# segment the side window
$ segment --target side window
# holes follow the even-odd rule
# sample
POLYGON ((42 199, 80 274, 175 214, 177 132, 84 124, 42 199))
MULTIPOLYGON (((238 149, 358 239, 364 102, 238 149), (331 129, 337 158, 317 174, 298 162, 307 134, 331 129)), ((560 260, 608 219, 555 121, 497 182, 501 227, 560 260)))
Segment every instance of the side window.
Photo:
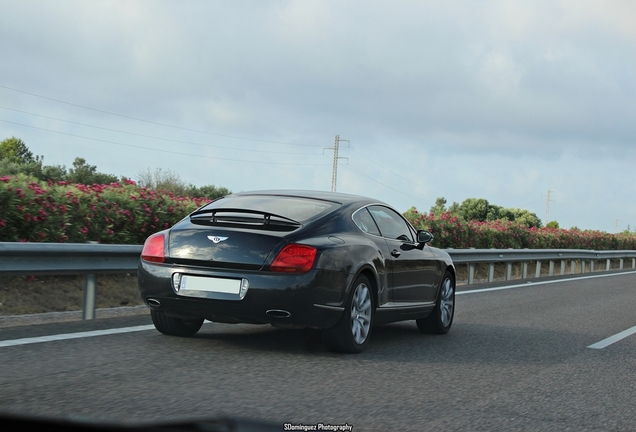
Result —
POLYGON ((360 230, 366 233, 375 235, 379 236, 381 235, 373 219, 366 208, 362 208, 353 215, 353 220, 360 230))
POLYGON ((412 232, 405 220, 396 212, 386 207, 380 206, 370 206, 369 210, 377 224, 383 236, 387 238, 413 242, 414 240, 412 232))

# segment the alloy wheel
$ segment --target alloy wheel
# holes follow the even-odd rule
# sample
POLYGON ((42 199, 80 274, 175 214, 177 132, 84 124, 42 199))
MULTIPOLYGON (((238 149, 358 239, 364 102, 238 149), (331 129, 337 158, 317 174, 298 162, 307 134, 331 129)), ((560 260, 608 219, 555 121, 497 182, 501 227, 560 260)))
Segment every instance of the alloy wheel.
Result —
POLYGON ((371 324, 372 305, 371 294, 367 285, 361 282, 356 288, 353 296, 351 308, 351 329, 354 340, 358 344, 364 343, 368 336, 371 324))
POLYGON ((441 302, 440 306, 441 318, 442 323, 445 327, 449 326, 453 316, 454 300, 453 293, 454 289, 452 281, 450 278, 446 278, 443 283, 440 301, 441 302))

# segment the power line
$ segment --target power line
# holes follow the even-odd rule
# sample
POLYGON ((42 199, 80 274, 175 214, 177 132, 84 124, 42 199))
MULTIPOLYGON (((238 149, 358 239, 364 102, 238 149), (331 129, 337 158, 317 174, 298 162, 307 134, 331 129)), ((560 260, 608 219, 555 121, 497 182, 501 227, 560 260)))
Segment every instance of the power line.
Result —
MULTIPOLYGON (((277 162, 244 160, 240 159, 224 158, 193 154, 153 148, 149 147, 130 144, 126 144, 108 140, 90 137, 38 127, 21 123, 0 119, 0 122, 7 123, 29 128, 57 134, 79 138, 116 145, 178 155, 200 157, 210 159, 239 162, 268 164, 275 165, 317 166, 329 165, 327 164, 287 163, 277 162)), ((375 179, 348 165, 345 165, 353 171, 373 181, 399 193, 405 196, 411 197, 423 202, 429 202, 421 198, 413 195, 407 194, 398 189, 392 187, 375 179)), ((136 136, 148 137, 166 141, 183 142, 182 141, 166 139, 110 129, 68 121, 70 123, 118 132, 136 136)), ((55 120, 66 121, 64 120, 24 112, 24 113, 55 120)), ((186 143, 205 146, 207 145, 187 142, 186 143)), ((2 108, 20 112, 21 111, 3 107, 2 108)), ((347 140, 339 140, 337 135, 337 141, 349 141, 347 140)), ((214 147, 227 148, 218 146, 208 146, 214 147)), ((308 155, 304 153, 300 155, 308 155)))
POLYGON ((379 184, 384 186, 405 196, 416 199, 421 202, 423 203, 430 204, 430 201, 423 199, 423 198, 408 194, 400 190, 383 183, 372 177, 365 174, 349 165, 345 165, 346 167, 359 174, 379 184))
POLYGON ((113 141, 89 137, 57 131, 19 123, 0 119, 0 122, 12 124, 53 133, 85 139, 127 147, 136 148, 158 152, 202 158, 248 163, 253 163, 275 165, 315 166, 324 166, 329 164, 294 163, 245 160, 241 159, 225 158, 194 154, 158 149, 143 146, 121 143, 113 141))
POLYGON ((128 119, 155 125, 193 132, 228 138, 238 139, 242 140, 274 144, 279 144, 296 146, 317 147, 322 147, 319 145, 282 142, 276 141, 262 140, 250 138, 218 133, 182 127, 174 125, 147 120, 103 110, 85 106, 29 92, 2 85, 0 85, 1 88, 56 102, 92 111, 128 119))
POLYGON ((0 106, 1 109, 3 109, 30 115, 37 117, 88 127, 96 129, 119 133, 146 138, 149 138, 163 141, 195 145, 205 147, 234 150, 243 150, 252 152, 297 155, 318 155, 314 153, 295 153, 280 151, 247 149, 207 144, 198 143, 189 141, 171 139, 149 135, 141 134, 103 127, 52 117, 15 109, 2 106, 0 106))
POLYGON ((354 152, 368 161, 389 173, 406 181, 409 183, 427 190, 434 193, 438 193, 438 192, 424 186, 416 183, 411 180, 404 177, 399 174, 392 171, 388 169, 382 165, 374 161, 367 157, 363 154, 357 151, 353 148, 351 147, 347 147, 350 149, 354 152))

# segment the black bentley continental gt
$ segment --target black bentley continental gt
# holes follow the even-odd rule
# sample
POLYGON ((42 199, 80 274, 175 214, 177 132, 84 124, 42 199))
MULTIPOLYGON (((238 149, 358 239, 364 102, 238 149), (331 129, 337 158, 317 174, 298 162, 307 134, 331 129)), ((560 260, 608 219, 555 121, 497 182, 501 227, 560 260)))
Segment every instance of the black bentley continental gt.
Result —
POLYGON ((219 198, 198 209, 169 229, 151 235, 144 244, 138 271, 138 281, 141 297, 150 309, 153 322, 158 331, 167 335, 192 336, 200 329, 204 320, 226 323, 270 324, 281 327, 321 329, 326 342, 333 351, 360 353, 368 343, 373 325, 415 319, 420 332, 446 334, 453 322, 455 297, 455 269, 449 254, 427 245, 433 238, 429 232, 416 230, 396 211, 386 204, 369 198, 337 193, 280 190, 238 193, 219 198))

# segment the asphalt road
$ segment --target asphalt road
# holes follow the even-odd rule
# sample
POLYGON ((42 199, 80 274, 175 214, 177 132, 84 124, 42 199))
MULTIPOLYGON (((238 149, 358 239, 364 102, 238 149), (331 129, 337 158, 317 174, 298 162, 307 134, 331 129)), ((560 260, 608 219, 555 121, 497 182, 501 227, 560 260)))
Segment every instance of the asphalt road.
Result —
POLYGON ((374 328, 369 348, 359 356, 329 353, 316 331, 275 329, 269 326, 230 325, 206 323, 197 337, 187 339, 164 336, 149 327, 149 316, 129 317, 0 329, 0 412, 123 422, 177 420, 227 416, 267 420, 282 425, 350 424, 354 431, 459 430, 574 430, 636 430, 636 333, 599 348, 594 345, 626 330, 636 331, 636 272, 625 272, 618 275, 561 280, 550 283, 526 283, 515 288, 462 293, 457 297, 455 322, 448 336, 420 335, 413 321, 374 328), (94 331, 124 328, 126 332, 109 335, 94 331), (61 334, 74 339, 44 340, 61 334))

